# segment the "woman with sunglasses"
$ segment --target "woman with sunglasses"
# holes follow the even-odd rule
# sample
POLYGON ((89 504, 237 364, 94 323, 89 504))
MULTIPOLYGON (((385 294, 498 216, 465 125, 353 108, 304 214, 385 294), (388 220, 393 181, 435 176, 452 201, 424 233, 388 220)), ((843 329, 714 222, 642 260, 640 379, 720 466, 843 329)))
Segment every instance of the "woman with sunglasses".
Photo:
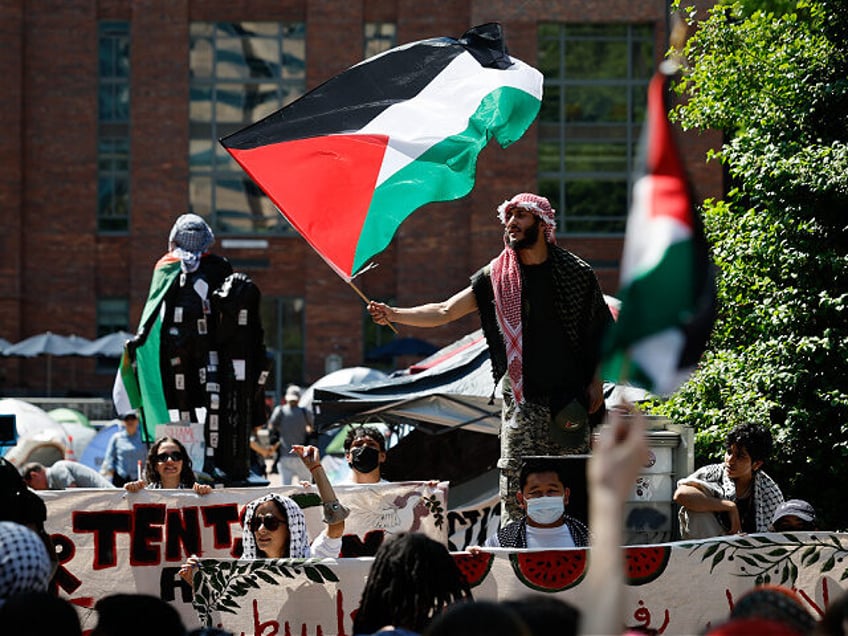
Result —
POLYGON ((336 558, 340 553, 346 518, 350 512, 339 503, 321 464, 318 449, 313 446, 292 445, 292 453, 298 455, 311 473, 323 503, 325 528, 311 543, 307 532, 304 514, 300 508, 291 498, 275 493, 270 493, 248 503, 245 509, 242 537, 242 559, 271 558, 304 558, 312 556, 322 558, 336 558))
POLYGON ((128 482, 123 487, 130 492, 136 492, 144 488, 161 489, 193 489, 196 493, 201 495, 208 494, 212 489, 211 485, 197 483, 192 468, 192 462, 184 446, 179 440, 169 437, 162 437, 151 446, 147 456, 146 464, 144 470, 144 479, 128 482))
MULTIPOLYGON (((314 446, 293 445, 291 453, 299 456, 311 473, 323 504, 323 520, 326 526, 314 541, 310 541, 303 512, 296 502, 289 497, 275 493, 270 493, 249 502, 245 507, 242 534, 242 560, 266 558, 336 558, 340 554, 345 523, 349 510, 338 501, 331 484, 321 464, 318 449, 314 446)), ((192 555, 181 568, 179 574, 187 582, 192 583, 193 571, 197 566, 198 556, 192 555)))

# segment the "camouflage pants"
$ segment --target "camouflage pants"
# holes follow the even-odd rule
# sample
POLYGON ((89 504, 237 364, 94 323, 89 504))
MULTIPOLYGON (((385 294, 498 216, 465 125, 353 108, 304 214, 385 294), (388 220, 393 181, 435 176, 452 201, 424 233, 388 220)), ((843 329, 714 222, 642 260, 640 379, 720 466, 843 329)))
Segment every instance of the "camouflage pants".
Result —
POLYGON ((500 458, 497 465, 500 470, 499 485, 499 492, 501 503, 501 526, 523 517, 523 512, 516 501, 516 494, 519 489, 519 476, 524 456, 561 456, 587 453, 589 449, 589 430, 587 426, 583 442, 572 447, 564 447, 550 438, 549 427, 551 417, 550 406, 526 402, 517 410, 508 386, 508 381, 504 381, 501 431, 500 436, 500 458))

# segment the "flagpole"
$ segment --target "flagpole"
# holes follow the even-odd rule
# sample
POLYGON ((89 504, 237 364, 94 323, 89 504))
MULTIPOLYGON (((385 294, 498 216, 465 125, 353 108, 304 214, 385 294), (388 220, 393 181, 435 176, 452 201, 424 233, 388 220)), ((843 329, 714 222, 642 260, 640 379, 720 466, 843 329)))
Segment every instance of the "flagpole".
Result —
MULTIPOLYGON (((346 281, 349 285, 359 296, 366 304, 370 303, 370 299, 366 297, 362 291, 351 281, 346 281)), ((399 333, 395 327, 390 321, 385 324, 397 335, 399 333)))

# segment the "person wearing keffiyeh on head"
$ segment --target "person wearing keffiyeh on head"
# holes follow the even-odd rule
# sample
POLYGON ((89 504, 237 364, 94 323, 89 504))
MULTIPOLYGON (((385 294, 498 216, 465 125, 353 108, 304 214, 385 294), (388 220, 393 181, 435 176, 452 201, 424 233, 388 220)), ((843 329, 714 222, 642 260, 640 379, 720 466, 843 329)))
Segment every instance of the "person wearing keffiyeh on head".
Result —
POLYGON ((22 593, 46 591, 54 570, 47 548, 41 538, 32 530, 23 525, 9 521, 0 521, 0 605, 10 598, 22 593))
POLYGON ((209 250, 214 243, 214 234, 208 224, 199 215, 188 213, 180 216, 174 224, 169 235, 168 250, 180 259, 182 271, 190 273, 198 269, 202 255, 209 250))
POLYGON ((307 532, 305 517, 299 506, 291 498, 275 493, 270 493, 248 503, 245 509, 242 536, 242 559, 271 558, 307 558, 311 556, 323 558, 334 558, 339 556, 346 518, 350 512, 339 503, 321 464, 318 449, 313 446, 294 445, 292 453, 299 456, 312 475, 322 500, 324 511, 324 521, 327 526, 311 543, 307 532))
POLYGON ((503 525, 523 516, 516 499, 520 466, 524 456, 578 454, 588 452, 590 424, 601 421, 603 412, 603 389, 597 370, 601 341, 605 328, 612 319, 593 269, 580 258, 555 244, 556 212, 545 197, 530 193, 519 193, 499 206, 497 215, 504 227, 504 247, 500 254, 473 275, 469 286, 445 301, 404 308, 392 307, 372 300, 367 307, 376 324, 398 323, 419 327, 433 327, 449 323, 477 310, 489 349, 495 382, 501 382, 503 401, 499 467, 503 525))
MULTIPOLYGON (((307 530, 305 516, 296 502, 289 497, 273 492, 253 500, 246 505, 243 518, 241 559, 246 560, 266 558, 336 558, 340 554, 345 523, 349 510, 338 501, 321 463, 318 449, 313 446, 295 445, 292 450, 293 454, 299 457, 311 474, 319 491, 323 507, 323 520, 327 527, 311 543, 307 530)), ((182 566, 178 574, 190 583, 199 558, 192 556, 182 566)))

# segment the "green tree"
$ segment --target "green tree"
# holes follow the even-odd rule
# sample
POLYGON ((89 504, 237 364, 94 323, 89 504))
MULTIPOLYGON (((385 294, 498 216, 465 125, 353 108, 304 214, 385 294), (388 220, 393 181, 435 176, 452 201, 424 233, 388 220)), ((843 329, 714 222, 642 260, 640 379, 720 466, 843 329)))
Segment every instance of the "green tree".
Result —
POLYGON ((848 12, 843 1, 800 2, 744 0, 715 5, 680 52, 688 62, 676 86, 685 99, 673 113, 684 129, 718 129, 725 132, 724 144, 709 154, 725 166, 731 186, 723 200, 706 200, 702 207, 705 228, 718 268, 718 317, 708 350, 690 381, 668 400, 654 405, 654 411, 695 427, 698 464, 717 461, 723 454, 723 440, 728 429, 742 421, 757 421, 771 427, 777 445, 768 469, 788 497, 808 499, 820 513, 824 527, 848 529, 842 479, 848 462, 848 115, 848 61, 844 44, 848 27, 848 12))

